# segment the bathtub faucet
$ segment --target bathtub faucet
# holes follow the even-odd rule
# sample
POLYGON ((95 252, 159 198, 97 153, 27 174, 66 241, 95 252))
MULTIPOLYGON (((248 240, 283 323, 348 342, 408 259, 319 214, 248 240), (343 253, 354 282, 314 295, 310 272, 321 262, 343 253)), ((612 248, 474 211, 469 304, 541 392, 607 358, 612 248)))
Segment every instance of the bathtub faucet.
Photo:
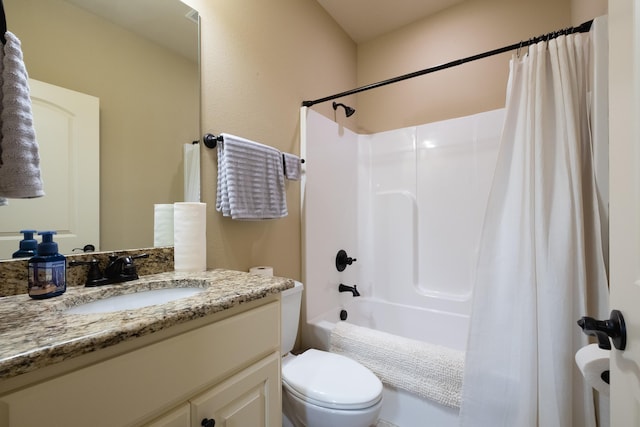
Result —
POLYGON ((355 297, 360 296, 360 294, 357 289, 356 286, 357 285, 351 286, 345 285, 341 283, 339 286, 339 292, 352 292, 353 296, 355 297))

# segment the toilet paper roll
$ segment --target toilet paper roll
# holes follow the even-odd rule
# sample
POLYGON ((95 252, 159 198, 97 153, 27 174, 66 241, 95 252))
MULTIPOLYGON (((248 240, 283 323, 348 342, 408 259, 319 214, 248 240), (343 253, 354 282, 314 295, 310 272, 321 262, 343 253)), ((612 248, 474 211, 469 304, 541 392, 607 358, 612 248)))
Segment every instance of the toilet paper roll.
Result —
POLYGON ((200 149, 199 144, 184 144, 183 149, 184 171, 184 202, 200 202, 200 149))
POLYGON ((273 268, 269 266, 254 266, 256 267, 251 267, 249 270, 250 273, 258 275, 272 277, 273 275, 273 268))
POLYGON ((588 384, 599 392, 609 397, 610 385, 605 382, 602 377, 602 373, 610 369, 610 351, 606 350, 600 349, 597 344, 591 344, 581 348, 576 352, 575 359, 578 366, 588 384))
POLYGON ((206 203, 186 202, 174 203, 174 267, 175 271, 191 271, 193 272, 206 270, 206 203))
POLYGON ((154 204, 154 247, 166 246, 170 246, 174 244, 174 204, 154 204))

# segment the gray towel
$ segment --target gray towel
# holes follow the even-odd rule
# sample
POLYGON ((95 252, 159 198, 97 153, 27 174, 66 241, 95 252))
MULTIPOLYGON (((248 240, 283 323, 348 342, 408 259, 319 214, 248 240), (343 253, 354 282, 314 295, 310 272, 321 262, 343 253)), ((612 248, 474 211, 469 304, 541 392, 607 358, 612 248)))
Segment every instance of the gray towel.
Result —
POLYGON ((1 122, 0 157, 0 198, 27 198, 40 197, 44 195, 40 169, 40 160, 33 122, 28 76, 23 60, 20 41, 13 33, 5 32, 6 43, 2 53, 2 69, 0 74, 2 78, 2 93, 0 118, 1 122))
POLYGON ((229 134, 222 134, 223 140, 218 146, 218 174, 216 210, 233 219, 251 220, 281 218, 287 215, 286 196, 284 186, 284 176, 282 156, 280 151, 272 147, 229 134))
POLYGON ((293 154, 287 153, 283 153, 284 169, 285 173, 285 177, 290 180, 300 180, 301 176, 301 158, 293 154))

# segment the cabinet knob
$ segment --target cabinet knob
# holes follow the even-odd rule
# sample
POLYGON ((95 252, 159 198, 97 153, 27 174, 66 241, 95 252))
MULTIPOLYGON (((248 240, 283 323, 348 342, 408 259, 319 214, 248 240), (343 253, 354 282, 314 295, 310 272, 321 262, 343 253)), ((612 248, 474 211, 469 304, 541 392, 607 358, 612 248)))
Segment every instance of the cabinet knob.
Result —
POLYGON ((215 427, 215 420, 213 419, 204 418, 201 423, 201 426, 204 427, 215 427))

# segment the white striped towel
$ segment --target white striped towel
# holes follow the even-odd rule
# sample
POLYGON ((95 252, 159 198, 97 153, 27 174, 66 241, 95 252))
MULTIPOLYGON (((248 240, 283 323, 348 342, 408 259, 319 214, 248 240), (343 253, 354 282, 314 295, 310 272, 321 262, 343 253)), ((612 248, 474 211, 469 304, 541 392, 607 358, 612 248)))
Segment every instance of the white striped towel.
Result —
MULTIPOLYGON (((41 180, 39 149, 34 129, 28 75, 23 60, 20 40, 10 32, 5 32, 6 41, 2 53, 2 70, 0 74, 2 79, 2 110, 0 114, 2 138, 0 142, 0 198, 25 198, 40 197, 44 195, 42 179, 41 180)), ((0 201, 0 205, 7 202, 0 201)))
POLYGON ((254 220, 280 218, 288 214, 286 200, 282 154, 279 150, 262 144, 229 134, 221 134, 223 141, 218 144, 218 173, 216 210, 234 219, 254 220))
POLYGON ((287 153, 283 153, 284 169, 285 177, 290 180, 300 180, 301 176, 301 158, 293 154, 287 153))
POLYGON ((464 368, 464 352, 447 348, 378 331, 344 322, 338 322, 332 331, 330 339, 330 351, 350 357, 368 368, 378 376, 385 385, 396 387, 447 406, 455 408, 460 408, 463 372, 464 368))

